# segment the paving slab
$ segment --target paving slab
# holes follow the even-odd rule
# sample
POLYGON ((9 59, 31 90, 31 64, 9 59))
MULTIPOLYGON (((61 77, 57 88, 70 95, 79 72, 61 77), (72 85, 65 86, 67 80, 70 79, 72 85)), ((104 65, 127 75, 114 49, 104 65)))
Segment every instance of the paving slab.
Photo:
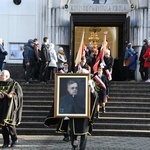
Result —
MULTIPOLYGON (((105 136, 88 136, 87 145, 86 150, 150 150, 150 138, 148 137, 123 137, 105 136)), ((18 135, 18 142, 19 140, 18 146, 17 144, 15 148, 6 148, 6 150, 11 150, 9 149, 16 150, 71 150, 71 143, 69 142, 65 142, 61 139, 63 139, 63 136, 56 136, 34 135, 18 135)), ((0 135, 0 145, 2 145, 3 144, 2 135, 0 135)))

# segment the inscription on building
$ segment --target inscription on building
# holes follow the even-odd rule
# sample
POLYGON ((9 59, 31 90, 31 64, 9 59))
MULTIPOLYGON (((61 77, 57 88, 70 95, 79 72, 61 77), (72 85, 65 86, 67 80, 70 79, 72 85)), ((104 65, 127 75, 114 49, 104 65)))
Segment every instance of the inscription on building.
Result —
POLYGON ((70 12, 109 12, 107 13, 114 12, 128 12, 129 10, 129 5, 107 5, 102 4, 98 5, 70 5, 70 9, 69 7, 70 12))

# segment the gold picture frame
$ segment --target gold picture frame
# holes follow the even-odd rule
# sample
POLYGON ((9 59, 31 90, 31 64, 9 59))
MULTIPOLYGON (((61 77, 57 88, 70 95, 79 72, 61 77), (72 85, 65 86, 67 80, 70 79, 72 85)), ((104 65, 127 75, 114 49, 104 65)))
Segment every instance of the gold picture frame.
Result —
POLYGON ((55 76, 55 81, 54 108, 54 117, 57 118, 62 118, 66 117, 73 118, 90 118, 90 89, 88 85, 89 77, 90 79, 89 74, 58 74, 58 72, 55 76))

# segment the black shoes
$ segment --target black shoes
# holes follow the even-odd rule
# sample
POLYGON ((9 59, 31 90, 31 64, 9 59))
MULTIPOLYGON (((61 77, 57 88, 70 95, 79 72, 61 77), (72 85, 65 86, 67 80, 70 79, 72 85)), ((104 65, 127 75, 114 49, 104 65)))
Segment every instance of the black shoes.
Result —
POLYGON ((63 141, 69 142, 69 137, 65 137, 64 136, 63 141))
POLYGON ((1 148, 4 148, 2 149, 7 148, 9 147, 9 144, 3 144, 1 148))
POLYGON ((78 150, 78 146, 74 146, 73 145, 72 150, 78 150))
POLYGON ((15 147, 18 143, 18 140, 14 141, 12 141, 11 146, 11 147, 15 147))

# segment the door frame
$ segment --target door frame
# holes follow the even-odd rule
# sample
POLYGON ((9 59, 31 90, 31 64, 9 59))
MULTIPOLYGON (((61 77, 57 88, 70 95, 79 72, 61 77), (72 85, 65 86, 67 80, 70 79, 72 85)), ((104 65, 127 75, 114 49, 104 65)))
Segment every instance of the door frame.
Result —
POLYGON ((129 19, 126 18, 126 14, 71 14, 70 19, 70 44, 69 61, 69 65, 72 71, 73 69, 74 71, 74 51, 75 31, 75 27, 80 26, 91 26, 108 27, 114 27, 114 26, 119 28, 118 43, 118 55, 122 62, 123 60, 124 54, 126 46, 126 45, 129 41, 129 23, 129 19))

